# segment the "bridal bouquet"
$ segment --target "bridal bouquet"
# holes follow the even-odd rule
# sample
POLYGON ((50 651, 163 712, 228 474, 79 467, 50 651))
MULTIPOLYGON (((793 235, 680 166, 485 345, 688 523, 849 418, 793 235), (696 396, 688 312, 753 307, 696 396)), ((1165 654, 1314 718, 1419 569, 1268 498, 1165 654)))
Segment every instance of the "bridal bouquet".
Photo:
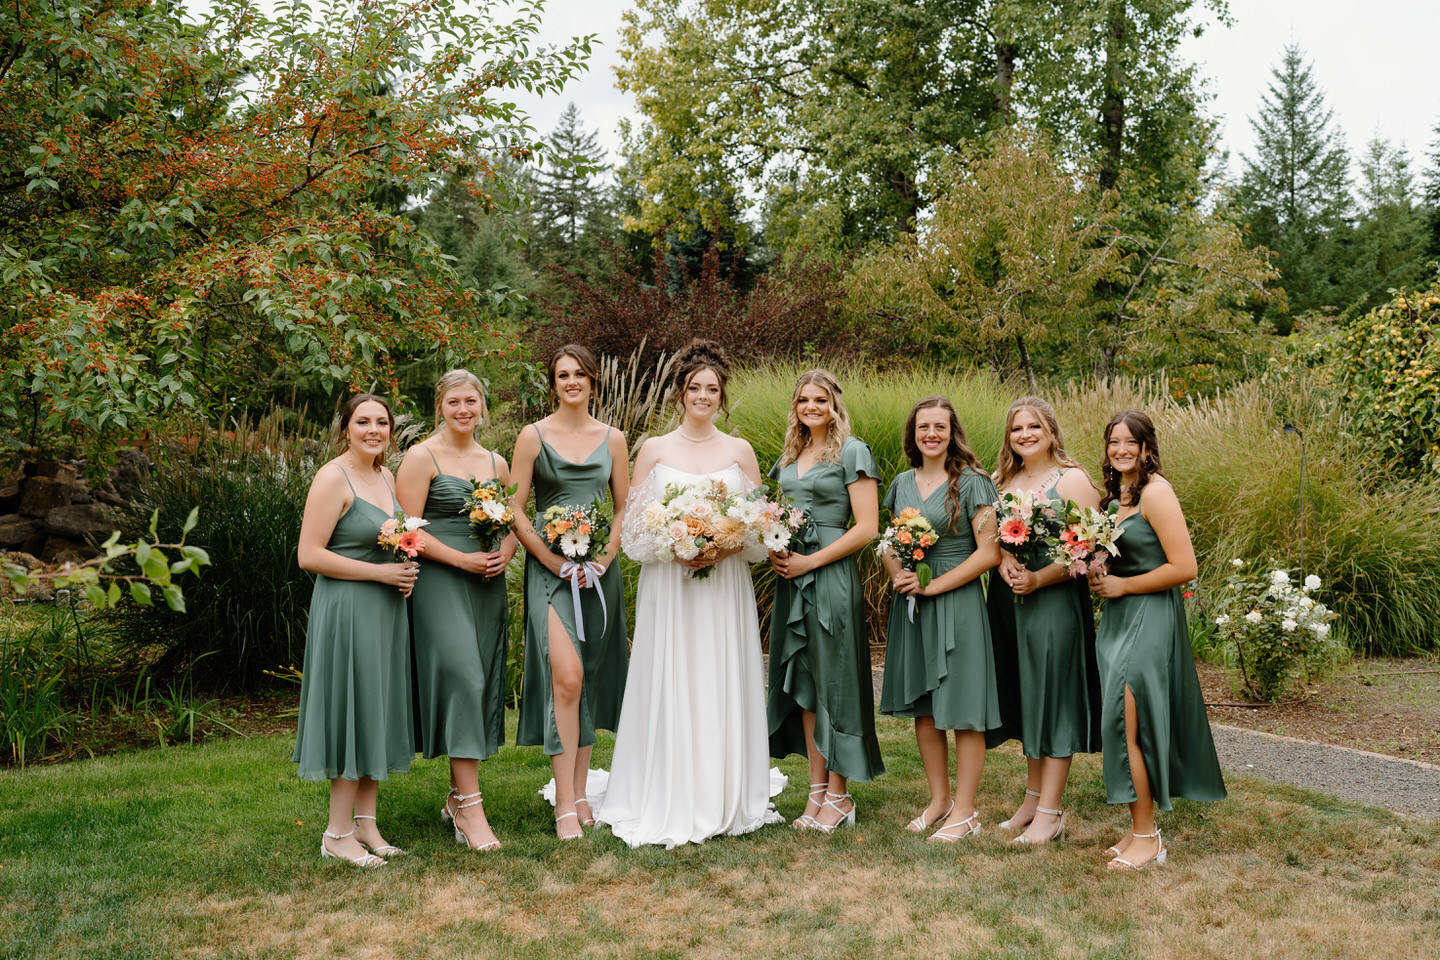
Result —
POLYGON ((1056 502, 1034 491, 1019 491, 1004 493, 993 505, 996 514, 997 526, 995 538, 1014 554, 1026 562, 1044 554, 1040 551, 1048 546, 1047 538, 1059 535, 1063 523, 1056 508, 1056 502))
MULTIPOLYGON (((888 554, 899 560, 903 569, 915 572, 921 589, 927 587, 934 575, 929 565, 923 562, 927 551, 940 539, 932 525, 917 508, 910 507, 902 510, 891 518, 891 522, 881 534, 877 546, 877 553, 883 557, 888 554)), ((909 598, 909 619, 913 622, 915 606, 915 598, 912 594, 909 598)))
POLYGON ((1073 501, 1067 501, 1063 526, 1056 535, 1046 537, 1051 560, 1067 567, 1070 575, 1076 577, 1083 574, 1104 572, 1109 559, 1120 554, 1115 542, 1123 532, 1117 520, 1118 501, 1113 501, 1104 512, 1088 507, 1081 507, 1073 501))
POLYGON ((800 545, 798 539, 810 520, 806 511, 797 508, 789 497, 785 496, 777 485, 772 493, 767 493, 761 500, 761 514, 755 529, 760 541, 769 552, 784 553, 800 545))
MULTIPOLYGON (((754 494, 734 494, 722 480, 711 478, 691 484, 668 484, 659 499, 650 502, 639 516, 642 530, 652 546, 667 549, 677 560, 713 559, 723 550, 738 549, 754 536, 764 511, 764 500, 754 494)), ((698 570, 686 569, 685 576, 695 579, 707 578, 713 567, 705 567, 698 570)))
POLYGON ((380 546, 392 551, 397 560, 415 559, 426 545, 426 539, 419 529, 430 522, 423 518, 407 517, 403 510, 397 510, 395 516, 382 523, 377 540, 380 546))
POLYGON ((487 551, 494 550, 509 531, 514 520, 509 504, 515 490, 514 486, 505 487, 495 478, 480 481, 471 476, 472 492, 466 499, 460 512, 467 514, 471 527, 471 536, 480 542, 487 551))
POLYGON ((554 505, 545 510, 539 519, 544 521, 540 531, 541 538, 550 549, 566 558, 559 575, 570 582, 576 622, 577 637, 580 642, 586 642, 584 619, 581 610, 580 580, 583 574, 600 599, 603 616, 608 620, 605 596, 600 584, 604 568, 595 560, 609 543, 612 526, 609 511, 597 500, 585 505, 570 504, 554 505))

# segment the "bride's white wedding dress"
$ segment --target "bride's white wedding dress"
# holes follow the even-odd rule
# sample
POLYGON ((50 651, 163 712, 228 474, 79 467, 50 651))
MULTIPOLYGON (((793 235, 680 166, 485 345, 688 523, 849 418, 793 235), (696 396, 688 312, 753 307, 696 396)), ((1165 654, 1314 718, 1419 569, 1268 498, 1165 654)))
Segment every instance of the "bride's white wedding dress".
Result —
POLYGON ((784 776, 770 768, 757 611, 748 563, 764 557, 761 545, 719 562, 705 579, 690 579, 678 562, 646 556, 630 533, 639 530, 638 513, 670 483, 693 483, 716 476, 736 491, 752 487, 737 464, 713 474, 696 475, 657 463, 644 488, 631 494, 622 543, 628 555, 641 560, 631 658, 608 783, 594 815, 629 845, 699 843, 713 836, 746 834, 768 823, 784 822, 769 800, 784 787, 784 776))

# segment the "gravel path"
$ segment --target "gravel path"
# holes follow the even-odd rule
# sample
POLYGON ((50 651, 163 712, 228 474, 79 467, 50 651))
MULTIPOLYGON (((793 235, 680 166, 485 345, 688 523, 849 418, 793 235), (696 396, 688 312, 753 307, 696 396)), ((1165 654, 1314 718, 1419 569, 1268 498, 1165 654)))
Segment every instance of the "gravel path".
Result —
POLYGON ((1220 724, 1211 724, 1218 755, 1225 772, 1259 778, 1321 792, 1366 805, 1381 807, 1427 820, 1440 820, 1440 766, 1363 751, 1281 736, 1220 724))

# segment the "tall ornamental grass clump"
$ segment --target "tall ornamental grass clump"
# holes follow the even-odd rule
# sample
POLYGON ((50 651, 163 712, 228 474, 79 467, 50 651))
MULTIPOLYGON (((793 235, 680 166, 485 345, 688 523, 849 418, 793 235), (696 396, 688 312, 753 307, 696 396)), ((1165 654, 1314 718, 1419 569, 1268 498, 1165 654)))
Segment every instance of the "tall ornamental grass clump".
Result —
POLYGON ((244 423, 222 433, 199 427, 185 440, 170 443, 159 455, 151 481, 137 506, 137 521, 159 509, 161 540, 179 535, 179 524, 192 506, 200 507, 199 522, 186 541, 206 549, 212 562, 185 590, 186 612, 122 605, 112 614, 126 648, 158 655, 152 669, 159 674, 194 666, 199 679, 224 687, 246 689, 264 682, 263 671, 301 664, 313 577, 297 566, 297 543, 306 495, 321 458, 315 442, 282 434, 274 419, 252 425, 244 423))
MULTIPOLYGON (((880 498, 896 475, 910 468, 903 449, 903 427, 914 402, 925 395, 946 395, 954 405, 971 444, 983 464, 993 464, 1001 442, 1004 415, 1016 394, 988 373, 923 370, 879 372, 857 366, 830 367, 842 389, 854 434, 872 447, 880 473, 880 498)), ((730 382, 732 409, 729 426, 752 443, 763 475, 768 472, 780 456, 795 382, 805 365, 786 365, 738 371, 730 382)), ((871 639, 883 637, 891 592, 889 583, 873 550, 866 548, 859 553, 871 639)), ((756 569, 756 592, 761 605, 762 626, 768 629, 774 574, 767 568, 756 569)))

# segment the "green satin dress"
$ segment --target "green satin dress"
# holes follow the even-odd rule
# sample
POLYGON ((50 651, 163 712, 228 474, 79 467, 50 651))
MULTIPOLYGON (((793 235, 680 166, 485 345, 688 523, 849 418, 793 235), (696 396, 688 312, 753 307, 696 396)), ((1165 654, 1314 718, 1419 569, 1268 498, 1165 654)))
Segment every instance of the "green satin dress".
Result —
MULTIPOLYGON (((830 771, 850 779, 868 782, 885 771, 874 726, 874 701, 862 586, 855 554, 791 580, 777 579, 769 642, 769 698, 767 709, 771 757, 807 754, 801 711, 816 713, 814 740, 830 771)), ((793 462, 770 470, 770 477, 779 481, 783 492, 811 516, 799 552, 811 554, 837 541, 849 528, 851 513, 848 486, 863 476, 878 479, 878 469, 868 445, 853 437, 844 441, 839 462, 814 463, 802 478, 793 462)))
MULTIPOLYGON (((504 744, 504 702, 508 630, 508 613, 504 574, 487 579, 438 561, 426 562, 412 592, 410 607, 414 659, 416 747, 426 759, 443 756, 467 759, 487 759, 504 744)), ((437 475, 431 479, 425 507, 426 535, 462 553, 477 553, 487 548, 472 536, 463 504, 474 488, 466 479, 440 472, 436 461, 437 475)))
MULTIPOLYGON (((584 678, 580 702, 580 748, 595 744, 597 729, 614 729, 618 723, 629 655, 620 563, 613 562, 599 581, 606 600, 604 610, 593 586, 580 590, 586 641, 580 642, 570 582, 553 575, 535 556, 527 556, 524 591, 526 608, 525 661, 517 736, 518 745, 542 745, 547 756, 563 752, 555 722, 548 650, 548 610, 554 607, 582 662, 584 678)), ((541 435, 541 449, 535 460, 533 485, 537 517, 552 505, 585 504, 609 496, 612 462, 607 437, 583 462, 570 462, 558 454, 541 435)))
MULTIPOLYGON (((1209 802, 1225 798, 1226 792, 1195 669, 1180 587, 1155 593, 1131 594, 1107 600, 1097 632, 1097 650, 1103 699, 1103 769, 1108 803, 1128 803, 1136 800, 1125 737, 1124 692, 1128 685, 1136 701, 1139 743, 1154 800, 1162 810, 1170 810, 1173 797, 1209 802)), ((1168 562, 1157 534, 1138 511, 1121 522, 1123 533, 1116 545, 1122 553, 1110 561, 1111 574, 1126 577, 1147 573, 1168 562)))
MULTIPOLYGON (((297 763, 299 776, 306 780, 361 779, 385 780, 390 773, 409 771, 413 754, 410 654, 406 599, 396 588, 376 581, 332 579, 318 574, 310 604, 293 763, 297 763)), ((375 564, 394 563, 391 553, 377 544, 380 525, 393 516, 356 495, 349 509, 338 520, 326 548, 342 556, 375 564)))
MULTIPOLYGON (((1016 632, 1022 749, 1027 758, 1062 757, 1101 751, 1101 697, 1096 655, 1091 596, 1085 577, 1068 578, 1024 596, 1022 604, 1011 601, 1016 632)), ((1035 572, 1053 564, 1047 555, 1029 557, 1025 566, 1035 572)), ((1064 504, 1056 489, 1064 471, 1043 494, 1060 508, 1064 504)), ((1006 586, 1005 593, 1015 596, 1006 586)))
MULTIPOLYGON (((897 593, 892 599, 880 709, 885 714, 904 718, 933 717, 937 729, 984 731, 1000 729, 1002 721, 983 577, 978 577, 959 587, 933 597, 917 597, 913 623, 910 619, 908 597, 897 593)), ((912 470, 902 473, 891 484, 883 503, 893 514, 910 507, 918 508, 940 536, 925 558, 936 578, 960 565, 977 550, 971 519, 977 511, 992 504, 998 498, 991 479, 967 467, 959 479, 959 508, 953 530, 948 510, 949 484, 945 483, 922 499, 912 470)))

